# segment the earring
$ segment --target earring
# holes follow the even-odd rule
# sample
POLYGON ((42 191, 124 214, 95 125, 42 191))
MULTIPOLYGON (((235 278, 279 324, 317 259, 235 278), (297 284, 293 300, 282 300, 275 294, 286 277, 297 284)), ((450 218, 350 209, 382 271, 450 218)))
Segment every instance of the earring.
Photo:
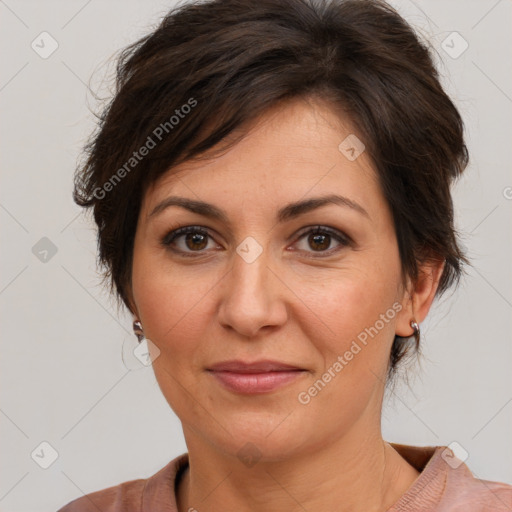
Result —
POLYGON ((413 330, 414 331, 412 335, 414 335, 417 339, 420 335, 420 328, 418 323, 414 320, 413 319, 410 323, 411 327, 413 330))
POLYGON ((133 331, 138 340, 140 344, 144 339, 145 338, 141 323, 138 319, 133 322, 133 331))

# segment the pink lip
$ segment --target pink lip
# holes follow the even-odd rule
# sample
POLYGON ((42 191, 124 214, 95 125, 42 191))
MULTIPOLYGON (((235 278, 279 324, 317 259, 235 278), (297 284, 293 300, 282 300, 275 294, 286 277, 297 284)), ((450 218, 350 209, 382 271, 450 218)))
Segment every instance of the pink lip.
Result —
POLYGON ((229 390, 241 393, 265 393, 276 389, 294 380, 303 374, 304 370, 295 366, 274 361, 265 360, 252 363, 248 363, 241 361, 228 361, 216 364, 207 370, 215 377, 229 390))
POLYGON ((239 360, 231 360, 214 364, 208 368, 208 370, 215 371, 228 371, 238 373, 261 373, 279 371, 302 370, 300 367, 272 360, 261 360, 250 363, 239 360))

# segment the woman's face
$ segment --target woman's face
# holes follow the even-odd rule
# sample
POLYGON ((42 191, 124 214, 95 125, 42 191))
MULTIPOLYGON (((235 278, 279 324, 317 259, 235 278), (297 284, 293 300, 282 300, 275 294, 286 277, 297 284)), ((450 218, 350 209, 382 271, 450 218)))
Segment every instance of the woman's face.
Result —
POLYGON ((312 451, 347 434, 363 437, 380 430, 380 410, 390 350, 395 333, 410 336, 408 294, 402 288, 399 255, 391 214, 380 189, 371 162, 354 136, 338 147, 353 131, 348 122, 343 122, 326 105, 295 100, 276 107, 263 116, 244 139, 219 158, 208 161, 181 164, 159 180, 144 196, 135 239, 132 278, 133 302, 146 336, 161 351, 152 364, 161 390, 182 423, 188 446, 204 444, 230 454, 253 450, 269 460, 312 451), (218 363, 235 360, 250 363, 263 360, 285 363, 301 370, 257 377, 209 371, 218 363), (190 208, 173 204, 170 198, 193 202, 190 208), (175 229, 189 227, 190 232, 173 236, 175 229), (319 199, 336 196, 342 199, 323 202, 319 199), (279 386, 272 377, 282 379, 279 386))

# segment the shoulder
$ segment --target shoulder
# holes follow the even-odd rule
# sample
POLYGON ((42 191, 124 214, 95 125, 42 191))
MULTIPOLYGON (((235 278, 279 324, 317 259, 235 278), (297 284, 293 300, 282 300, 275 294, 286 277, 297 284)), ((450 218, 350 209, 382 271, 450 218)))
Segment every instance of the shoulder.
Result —
POLYGON ((148 478, 135 479, 85 495, 74 500, 58 510, 57 512, 138 512, 155 509, 161 512, 176 512, 175 485, 182 472, 188 465, 188 452, 172 460, 164 467, 148 478))
POLYGON ((501 482, 482 480, 468 475, 458 486, 454 486, 448 491, 453 493, 457 506, 454 510, 467 512, 471 511, 480 512, 485 512, 512 511, 512 486, 501 482))
POLYGON ((469 468, 464 461, 458 458, 450 447, 444 446, 437 446, 419 447, 392 443, 393 447, 413 466, 421 473, 413 484, 388 512, 497 512, 512 512, 512 486, 506 483, 479 479, 469 468))
POLYGON ((116 512, 120 511, 127 512, 139 512, 141 509, 141 504, 144 488, 147 482, 146 478, 129 481, 101 490, 85 495, 72 501, 57 511, 60 512, 98 512, 99 509, 103 512, 116 512))
POLYGON ((471 471, 467 465, 463 463, 458 459, 453 457, 451 450, 444 450, 449 451, 450 457, 447 464, 448 468, 445 488, 442 502, 453 503, 453 507, 449 510, 464 512, 485 512, 512 511, 512 486, 506 483, 481 479, 471 471), (452 467, 455 461, 455 467, 452 467))

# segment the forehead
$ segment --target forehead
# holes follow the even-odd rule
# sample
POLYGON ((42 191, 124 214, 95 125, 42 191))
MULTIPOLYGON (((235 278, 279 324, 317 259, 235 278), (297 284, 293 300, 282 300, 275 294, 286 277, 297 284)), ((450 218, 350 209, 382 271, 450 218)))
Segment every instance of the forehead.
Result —
POLYGON ((324 193, 339 193, 366 204, 371 209, 382 208, 383 199, 371 159, 364 150, 364 141, 357 135, 349 118, 325 103, 297 99, 273 107, 244 129, 242 140, 220 155, 207 160, 189 160, 174 167, 162 175, 148 190, 145 196, 143 207, 146 213, 158 202, 171 194, 213 202, 220 202, 225 205, 238 203, 248 205, 253 202, 272 208, 286 202, 324 193))

